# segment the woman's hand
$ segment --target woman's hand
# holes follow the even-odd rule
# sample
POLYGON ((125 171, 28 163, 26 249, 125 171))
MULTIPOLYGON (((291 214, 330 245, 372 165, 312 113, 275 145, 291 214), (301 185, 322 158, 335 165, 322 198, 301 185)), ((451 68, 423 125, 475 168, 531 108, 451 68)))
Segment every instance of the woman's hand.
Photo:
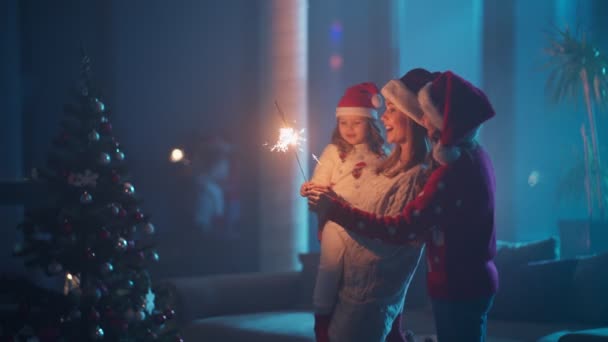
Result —
POLYGON ((344 201, 341 197, 335 193, 331 187, 327 186, 315 186, 307 191, 307 195, 309 207, 312 211, 316 212, 322 217, 331 207, 336 201, 344 201))

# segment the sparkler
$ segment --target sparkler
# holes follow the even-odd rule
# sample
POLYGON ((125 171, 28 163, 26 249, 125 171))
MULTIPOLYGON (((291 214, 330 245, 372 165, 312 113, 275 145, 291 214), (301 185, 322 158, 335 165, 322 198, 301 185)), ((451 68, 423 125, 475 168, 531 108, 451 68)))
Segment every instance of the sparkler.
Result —
POLYGON ((290 147, 294 147, 293 152, 304 180, 307 181, 307 178, 305 174, 296 149, 301 149, 302 143, 305 142, 304 133, 304 129, 297 130, 289 126, 286 119, 284 114, 275 100, 275 105, 277 109, 279 115, 283 122, 285 127, 280 128, 279 133, 279 138, 277 142, 271 147, 270 151, 277 151, 285 153, 285 152, 289 151, 290 147))

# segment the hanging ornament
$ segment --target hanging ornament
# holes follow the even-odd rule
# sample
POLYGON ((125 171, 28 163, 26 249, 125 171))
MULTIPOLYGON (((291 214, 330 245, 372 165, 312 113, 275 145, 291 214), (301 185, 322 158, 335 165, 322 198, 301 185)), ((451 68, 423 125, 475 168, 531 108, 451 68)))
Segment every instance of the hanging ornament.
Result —
POLYGON ((154 313, 153 319, 156 324, 160 326, 161 325, 165 323, 167 318, 166 317, 164 314, 160 313, 156 313, 155 315, 154 313))
POLYGON ((99 164, 103 165, 107 165, 110 164, 111 160, 111 156, 108 154, 104 152, 101 152, 98 159, 99 164))
POLYGON ((115 159, 119 161, 124 161, 125 157, 125 154, 121 151, 118 149, 116 149, 114 156, 115 159))
POLYGON ((120 175, 114 170, 112 170, 111 179, 112 182, 116 184, 120 182, 120 175))
POLYGON ((107 240, 110 236, 111 235, 109 231, 108 231, 105 227, 101 229, 99 233, 99 238, 103 240, 107 240))
POLYGON ((144 311, 140 309, 135 314, 135 318, 140 321, 141 321, 145 320, 146 316, 146 313, 144 311))
POLYGON ((108 117, 106 116, 101 116, 100 119, 100 123, 108 123, 109 121, 108 117))
POLYGON ((71 223, 67 220, 66 219, 62 225, 62 229, 63 233, 68 234, 72 232, 73 228, 71 223))
POLYGON ((94 98, 92 106, 94 111, 99 114, 105 112, 105 107, 104 103, 97 98, 94 98))
POLYGON ((116 216, 119 215, 120 209, 120 208, 116 203, 112 203, 108 205, 108 209, 109 208, 111 213, 116 216))
POLYGON ((129 182, 125 182, 123 185, 123 191, 127 194, 131 196, 134 195, 135 190, 133 185, 129 182))
POLYGON ((143 230, 145 233, 151 235, 155 233, 155 226, 151 223, 149 222, 145 224, 143 230))
POLYGON ((90 260, 94 260, 96 257, 96 255, 94 251, 89 247, 88 247, 85 252, 85 254, 86 258, 90 260))
POLYGON ((91 194, 86 191, 84 191, 80 197, 80 202, 83 204, 90 204, 93 200, 93 198, 91 194))
POLYGON ((154 262, 158 262, 159 260, 159 254, 155 251, 151 251, 153 252, 150 252, 149 256, 150 260, 154 262))
POLYGON ((167 319, 173 319, 175 316, 175 311, 172 309, 167 309, 166 311, 165 309, 164 315, 165 315, 167 319))
POLYGON ((135 214, 134 213, 134 218, 138 221, 142 221, 144 218, 145 216, 138 208, 135 214))
POLYGON ((106 275, 112 272, 113 270, 113 265, 109 262, 105 262, 107 263, 102 264, 101 269, 102 274, 106 275))
POLYGON ((100 320, 100 315, 98 311, 94 309, 92 309, 89 315, 89 320, 94 321, 96 322, 100 320))
POLYGON ((100 327, 98 326, 94 328, 92 334, 92 338, 96 340, 102 340, 104 337, 104 330, 100 327))
POLYGON ((95 142, 99 141, 100 137, 99 133, 97 131, 93 130, 88 135, 88 140, 91 142, 95 142))
POLYGON ((48 266, 48 272, 53 275, 60 273, 63 269, 62 265, 55 261, 52 261, 48 266))
POLYGON ((127 213, 126 209, 122 208, 120 208, 118 216, 122 218, 126 217, 127 215, 127 213))
POLYGON ((102 133, 108 135, 112 133, 112 127, 111 123, 107 122, 106 123, 102 123, 100 126, 102 133))
POLYGON ((117 250, 123 252, 127 249, 128 245, 127 241, 123 238, 121 237, 117 239, 116 246, 115 246, 117 250))

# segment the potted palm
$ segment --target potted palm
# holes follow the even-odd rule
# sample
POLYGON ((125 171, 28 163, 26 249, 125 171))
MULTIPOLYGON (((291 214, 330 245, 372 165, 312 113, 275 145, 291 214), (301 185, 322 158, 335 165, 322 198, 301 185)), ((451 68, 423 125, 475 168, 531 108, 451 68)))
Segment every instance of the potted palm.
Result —
POLYGON ((550 38, 547 53, 549 57, 548 65, 551 69, 547 82, 547 87, 554 102, 573 101, 584 100, 585 114, 581 119, 580 131, 582 144, 580 156, 561 180, 558 189, 558 196, 572 200, 585 199, 587 208, 587 220, 559 222, 563 255, 598 252, 608 244, 605 243, 608 238, 608 225, 606 221, 606 212, 608 205, 608 168, 602 163, 596 116, 597 113, 605 110, 608 104, 608 59, 589 41, 584 33, 573 32, 567 28, 563 30, 556 30, 550 38))

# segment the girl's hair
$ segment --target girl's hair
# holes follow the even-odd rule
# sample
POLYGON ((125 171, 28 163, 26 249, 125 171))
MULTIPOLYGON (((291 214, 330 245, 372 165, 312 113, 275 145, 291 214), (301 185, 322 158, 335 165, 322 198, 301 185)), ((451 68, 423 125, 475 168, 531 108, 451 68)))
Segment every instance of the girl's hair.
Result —
POLYGON ((407 123, 406 134, 408 141, 407 147, 409 151, 408 155, 409 159, 404 163, 398 167, 395 167, 399 164, 402 152, 402 147, 398 143, 387 159, 384 160, 377 169, 377 173, 381 173, 391 178, 402 172, 407 170, 416 165, 429 162, 428 158, 430 148, 427 136, 426 129, 404 114, 401 115, 404 115, 407 123))
MULTIPOLYGON (((385 142, 382 136, 381 131, 377 124, 375 119, 367 118, 366 120, 368 125, 367 134, 365 141, 368 145, 369 149, 375 154, 379 156, 386 156, 384 149, 385 142)), ((340 134, 338 125, 337 124, 332 134, 331 143, 335 145, 338 149, 340 155, 345 155, 349 153, 353 148, 353 146, 343 139, 340 134)))

